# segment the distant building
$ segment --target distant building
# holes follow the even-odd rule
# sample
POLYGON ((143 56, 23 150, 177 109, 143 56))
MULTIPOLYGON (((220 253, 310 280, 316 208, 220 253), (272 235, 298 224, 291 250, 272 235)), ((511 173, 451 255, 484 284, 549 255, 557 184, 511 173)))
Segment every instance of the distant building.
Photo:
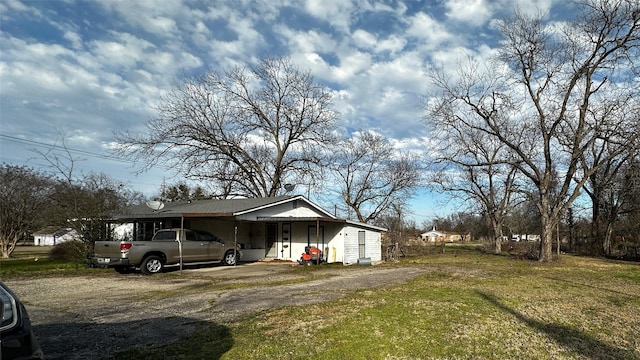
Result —
POLYGON ((513 234, 510 240, 515 242, 526 241, 540 241, 540 235, 538 234, 513 234))
POLYGON ((79 239, 79 235, 75 229, 69 228, 60 227, 54 226, 50 226, 42 229, 38 231, 33 234, 34 238, 34 246, 48 246, 55 245, 72 240, 79 239))
POLYGON ((435 242, 433 243, 442 242, 457 242, 470 241, 471 239, 470 234, 463 234, 456 232, 440 230, 436 230, 435 227, 432 230, 421 234, 420 237, 423 242, 435 242))

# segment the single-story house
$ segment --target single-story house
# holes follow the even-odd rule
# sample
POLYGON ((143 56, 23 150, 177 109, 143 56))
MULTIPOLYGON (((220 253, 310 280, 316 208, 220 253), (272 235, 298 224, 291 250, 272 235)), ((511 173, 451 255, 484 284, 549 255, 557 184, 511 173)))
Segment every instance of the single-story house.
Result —
POLYGON ((435 227, 433 229, 420 235, 421 240, 425 242, 434 242, 438 243, 443 242, 456 242, 471 241, 471 234, 462 234, 455 232, 450 231, 436 230, 435 227))
POLYGON ((79 235, 76 230, 68 227, 48 226, 38 231, 33 234, 34 240, 34 245, 39 246, 45 246, 56 245, 68 241, 79 239, 79 235))
POLYGON ((269 259, 297 261, 307 246, 317 247, 323 251, 324 260, 329 263, 355 264, 363 260, 374 262, 381 261, 381 235, 386 229, 375 226, 338 218, 301 195, 265 198, 210 200, 201 200, 185 202, 169 202, 165 203, 153 202, 130 207, 120 214, 114 215, 110 221, 110 230, 115 239, 124 238, 131 240, 149 240, 157 230, 165 228, 185 228, 208 231, 224 241, 227 246, 238 246, 242 252, 241 260, 250 261, 269 259))

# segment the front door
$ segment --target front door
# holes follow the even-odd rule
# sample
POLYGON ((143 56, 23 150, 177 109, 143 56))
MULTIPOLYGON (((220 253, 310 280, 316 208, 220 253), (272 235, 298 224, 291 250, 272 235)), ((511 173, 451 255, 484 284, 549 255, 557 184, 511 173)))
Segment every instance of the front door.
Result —
POLYGON ((280 251, 282 259, 292 259, 291 248, 291 236, 292 238, 291 229, 291 223, 282 223, 282 230, 280 251))
POLYGON ((267 223, 265 230, 265 246, 266 252, 265 257, 270 258, 276 258, 278 255, 277 249, 278 243, 277 244, 278 227, 278 223, 267 223))

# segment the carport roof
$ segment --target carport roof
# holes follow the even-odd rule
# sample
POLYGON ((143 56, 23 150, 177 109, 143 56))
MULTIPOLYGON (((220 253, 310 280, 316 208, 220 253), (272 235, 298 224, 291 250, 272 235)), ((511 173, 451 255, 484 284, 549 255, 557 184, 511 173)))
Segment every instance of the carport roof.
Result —
POLYGON ((384 232, 388 231, 388 229, 382 227, 369 224, 362 223, 345 219, 338 218, 314 217, 298 217, 294 218, 290 217, 258 217, 258 219, 264 221, 285 222, 290 221, 293 219, 296 221, 316 221, 336 223, 341 223, 359 227, 371 229, 384 232))
POLYGON ((302 196, 278 196, 280 197, 260 198, 228 199, 203 200, 184 202, 171 202, 163 203, 161 209, 155 210, 146 204, 142 204, 129 207, 119 214, 112 215, 112 220, 145 219, 152 219, 174 217, 231 217, 246 214, 255 211, 289 202, 298 200, 303 201, 323 214, 328 218, 335 219, 333 215, 314 204, 302 196))

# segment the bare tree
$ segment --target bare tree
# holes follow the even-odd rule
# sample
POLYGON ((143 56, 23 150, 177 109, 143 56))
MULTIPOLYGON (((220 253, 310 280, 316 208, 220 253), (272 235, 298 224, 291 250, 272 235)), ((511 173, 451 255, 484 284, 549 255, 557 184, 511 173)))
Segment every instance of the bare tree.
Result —
POLYGON ((363 132, 346 140, 336 150, 332 168, 340 182, 340 194, 349 212, 353 212, 358 221, 368 223, 376 219, 381 215, 396 209, 402 209, 404 204, 409 200, 419 183, 420 169, 417 159, 412 154, 395 152, 390 142, 381 135, 371 132, 363 132))
POLYGON ((144 195, 137 191, 131 190, 122 183, 103 173, 77 174, 77 163, 86 160, 74 155, 74 151, 67 146, 65 139, 65 135, 60 133, 60 145, 55 145, 45 151, 30 149, 41 156, 49 165, 50 172, 48 176, 55 184, 55 190, 50 197, 54 206, 47 219, 49 225, 73 227, 80 236, 80 240, 90 243, 104 236, 104 219, 114 212, 127 206, 144 202, 144 195))
POLYGON ((312 178, 322 173, 316 169, 323 164, 324 149, 332 143, 336 114, 331 108, 332 98, 328 89, 316 83, 308 71, 300 71, 287 58, 269 59, 261 61, 252 68, 236 67, 221 74, 212 72, 198 78, 188 78, 165 97, 162 104, 157 108, 158 116, 146 123, 148 133, 139 135, 117 134, 116 139, 121 145, 120 153, 137 160, 145 160, 149 166, 159 163, 169 164, 189 178, 210 181, 218 197, 236 196, 269 197, 279 195, 285 183, 312 182, 312 178))
POLYGON ((31 232, 36 231, 38 227, 43 226, 41 215, 51 204, 51 196, 55 190, 55 182, 51 181, 48 177, 29 168, 9 165, 2 165, 0 169, 0 249, 2 258, 9 258, 19 240, 28 237, 31 232))
MULTIPOLYGON (((590 199, 592 206, 592 223, 591 232, 592 240, 600 253, 607 255, 611 253, 612 238, 615 224, 621 214, 633 211, 637 207, 634 200, 628 196, 635 191, 638 166, 638 149, 629 148, 628 150, 616 157, 612 157, 603 162, 597 171, 591 173, 588 182, 584 184, 583 189, 590 199), (603 223, 605 227, 604 232, 600 231, 603 223)), ((582 166, 590 167, 593 162, 599 162, 602 157, 606 156, 610 143, 603 146, 593 147, 585 151, 585 159, 582 166)))
MULTIPOLYGON (((470 124, 469 117, 476 117, 475 112, 462 109, 453 109, 448 97, 431 101, 426 107, 427 115, 425 119, 431 135, 430 153, 435 154, 433 162, 430 167, 432 171, 429 180, 430 187, 458 198, 469 210, 484 214, 493 232, 492 241, 494 253, 500 254, 504 223, 517 198, 516 167, 501 162, 508 157, 508 147, 483 131, 471 126, 460 126, 470 124)), ((432 74, 436 84, 443 84, 446 75, 440 72, 432 74)), ((479 73, 472 66, 464 77, 469 79, 479 73)), ((493 103, 491 107, 498 108, 501 104, 493 103)), ((496 101, 495 97, 489 100, 496 101)))
POLYGON ((551 260, 553 234, 560 219, 578 196, 591 173, 598 170, 602 163, 593 163, 589 168, 581 167, 584 151, 592 145, 603 146, 606 141, 615 146, 602 161, 617 156, 638 137, 638 124, 631 121, 628 116, 618 117, 635 111, 633 101, 623 100, 637 98, 638 86, 635 60, 639 58, 640 32, 640 12, 638 2, 633 0, 593 0, 579 3, 581 13, 575 20, 553 26, 545 23, 542 15, 533 17, 517 14, 513 18, 500 22, 500 29, 504 38, 497 61, 489 67, 494 70, 492 83, 482 83, 477 78, 461 80, 455 85, 443 77, 437 84, 443 91, 442 96, 456 112, 461 108, 474 112, 477 116, 459 125, 476 129, 499 141, 509 148, 509 156, 500 162, 516 167, 521 175, 529 180, 527 194, 536 204, 541 216, 542 231, 539 261, 551 260), (616 104, 616 112, 604 111, 610 104, 616 104))

